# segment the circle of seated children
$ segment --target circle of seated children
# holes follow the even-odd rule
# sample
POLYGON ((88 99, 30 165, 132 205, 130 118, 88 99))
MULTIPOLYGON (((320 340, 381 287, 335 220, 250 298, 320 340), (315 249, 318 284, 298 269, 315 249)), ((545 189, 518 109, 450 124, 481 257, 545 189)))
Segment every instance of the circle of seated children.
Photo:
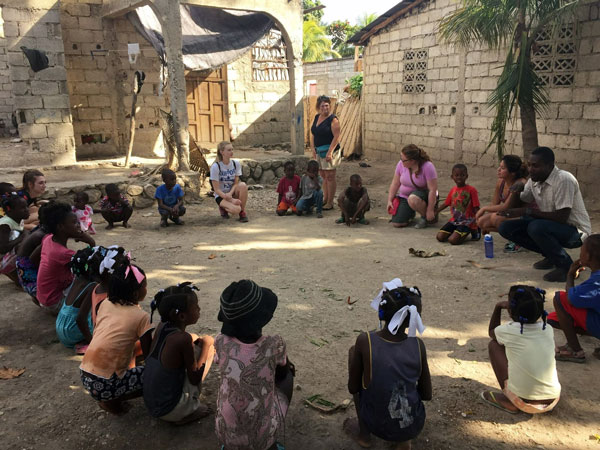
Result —
POLYGON ((414 228, 425 228, 428 223, 433 223, 437 220, 435 212, 438 193, 437 171, 426 152, 415 145, 411 144, 404 147, 401 152, 401 159, 398 163, 388 193, 387 207, 388 213, 392 216, 391 221, 395 228, 407 227, 418 212, 421 217, 415 221, 414 228))
MULTIPOLYGON (((511 202, 511 197, 518 195, 510 190, 515 182, 527 183, 528 171, 526 166, 518 155, 504 155, 501 160, 498 169, 498 179, 495 186, 491 204, 481 207, 476 213, 477 225, 483 234, 487 234, 493 232, 497 232, 501 223, 509 219, 497 213, 508 209, 511 202)), ((514 252, 519 251, 520 247, 509 241, 505 247, 504 252, 514 252)))
MULTIPOLYGON (((150 307, 158 311, 162 320, 152 337, 151 316, 137 306, 145 297, 147 282, 144 270, 133 264, 123 248, 94 247, 94 240, 77 226, 80 220, 70 206, 53 201, 39 209, 40 226, 29 235, 12 227, 28 217, 29 211, 23 198, 10 194, 1 199, 6 219, 0 219, 0 248, 6 254, 14 250, 17 280, 39 305, 57 314, 56 329, 61 343, 84 354, 80 370, 83 385, 104 410, 120 415, 128 410, 124 401, 142 395, 151 415, 179 425, 206 416, 210 409, 199 401, 200 388, 214 359, 221 376, 215 424, 219 442, 226 447, 277 448, 276 435, 283 425, 293 392, 294 365, 289 361, 285 342, 279 335, 265 336, 261 330, 272 320, 278 301, 275 293, 247 279, 232 283, 221 293, 218 320, 224 324, 217 338, 188 334, 185 328, 198 322, 200 311, 195 287, 187 282, 158 291, 150 307), (71 238, 88 243, 91 247, 75 252, 67 248, 67 241, 71 238), (253 398, 242 411, 229 398, 253 398), (145 356, 146 366, 136 366, 135 356, 145 356), (230 368, 245 367, 252 377, 230 368), (254 399, 257 386, 263 386, 260 399, 254 399), (273 426, 261 427, 266 415, 273 426)), ((554 312, 549 315, 544 310, 545 292, 531 286, 513 285, 508 292, 508 300, 496 303, 489 325, 489 357, 501 391, 485 391, 480 394, 481 400, 506 412, 535 414, 551 411, 561 398, 555 361, 585 362, 585 355, 576 334, 590 335, 600 339, 600 234, 593 234, 583 241, 579 259, 571 264, 566 274, 566 290, 554 294, 554 312), (555 347, 553 333, 545 322, 564 332, 567 344, 555 347), (589 268, 592 273, 588 280, 575 287, 580 272, 589 268), (501 323, 502 310, 506 310, 511 321, 501 323)), ((410 448, 410 442, 423 430, 425 415, 422 401, 431 399, 431 382, 424 343, 415 333, 423 333, 421 293, 417 287, 405 288, 399 278, 385 284, 372 304, 382 324, 380 331, 361 333, 349 351, 349 390, 355 397, 357 418, 344 421, 344 429, 360 446, 370 446, 371 435, 399 444, 397 448, 410 448)), ((436 213, 450 205, 454 228, 445 239, 464 232, 458 220, 475 219, 478 203, 476 191, 465 190, 468 174, 465 166, 457 163, 450 174, 456 185, 436 213)), ((357 200, 357 204, 366 205, 360 176, 352 175, 349 188, 338 199, 344 224, 360 223, 360 216, 348 208, 346 196, 357 200)), ((283 201, 298 210, 298 202, 288 201, 289 186, 281 187, 277 210, 283 201)), ((285 164, 286 180, 295 182, 293 165, 285 164)), ((507 218, 519 212, 508 208, 507 218)), ((79 206, 86 205, 86 198, 78 198, 79 206)), ((294 197, 299 200, 303 191, 297 190, 294 197)), ((309 165, 313 178, 319 174, 309 165)), ((532 173, 533 182, 543 178, 532 173)), ((593 354, 600 359, 600 347, 593 354)))
POLYGON ((230 214, 239 215, 239 222, 248 222, 248 217, 245 209, 248 196, 248 189, 247 184, 239 180, 242 174, 242 167, 240 162, 233 159, 233 145, 227 141, 221 141, 217 147, 217 160, 211 165, 209 177, 214 194, 215 200, 219 208, 220 214, 223 219, 228 219, 230 214))

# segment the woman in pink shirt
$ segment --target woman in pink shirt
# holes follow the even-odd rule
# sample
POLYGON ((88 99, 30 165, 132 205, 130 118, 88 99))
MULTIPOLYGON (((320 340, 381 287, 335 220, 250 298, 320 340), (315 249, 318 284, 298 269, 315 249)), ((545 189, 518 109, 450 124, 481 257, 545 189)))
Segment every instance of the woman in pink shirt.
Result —
POLYGON ((415 228, 425 228, 428 223, 435 223, 435 207, 437 199, 437 172, 427 153, 415 145, 411 144, 402 149, 401 156, 401 161, 397 164, 394 176, 389 189, 387 206, 394 227, 406 227, 418 212, 421 217, 415 221, 415 228))
POLYGON ((72 211, 70 205, 59 203, 55 203, 47 206, 44 212, 45 225, 49 232, 42 240, 40 263, 37 278, 37 298, 41 307, 54 314, 58 313, 65 290, 70 286, 73 280, 73 275, 69 267, 71 259, 75 252, 67 247, 67 242, 70 238, 87 243, 91 246, 95 245, 94 240, 80 229, 77 217, 72 211))

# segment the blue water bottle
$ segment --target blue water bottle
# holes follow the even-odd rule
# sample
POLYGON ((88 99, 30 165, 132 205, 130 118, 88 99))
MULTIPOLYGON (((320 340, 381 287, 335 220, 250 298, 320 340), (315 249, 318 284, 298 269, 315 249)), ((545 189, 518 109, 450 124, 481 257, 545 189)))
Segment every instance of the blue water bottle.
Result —
POLYGON ((493 258, 494 256, 494 249, 493 238, 491 234, 486 234, 484 237, 484 242, 485 254, 486 258, 493 258))

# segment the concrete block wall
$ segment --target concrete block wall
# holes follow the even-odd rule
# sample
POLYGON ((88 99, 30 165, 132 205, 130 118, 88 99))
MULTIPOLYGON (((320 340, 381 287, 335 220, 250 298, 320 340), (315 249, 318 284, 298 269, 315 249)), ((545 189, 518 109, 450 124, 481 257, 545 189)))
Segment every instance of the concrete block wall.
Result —
MULTIPOLYGON (((503 64, 505 52, 476 48, 466 51, 441 43, 437 31, 439 20, 456 8, 456 0, 435 0, 418 7, 372 38, 365 50, 364 69, 365 77, 363 90, 365 105, 364 144, 366 156, 397 161, 403 146, 413 142, 425 149, 435 161, 450 163, 461 160, 481 173, 494 176, 497 160, 494 147, 483 153, 489 142, 494 111, 488 108, 486 101, 495 86, 503 64), (428 55, 427 79, 424 92, 414 93, 403 92, 405 51, 427 49, 428 55)), ((600 109, 597 105, 600 98, 600 30, 598 2, 582 6, 579 15, 579 41, 577 69, 573 86, 548 88, 551 101, 547 112, 537 120, 540 145, 550 146, 555 151, 558 166, 572 172, 578 179, 585 194, 593 194, 592 183, 600 168, 600 139, 597 132, 600 127, 600 109)), ((507 130, 506 153, 523 155, 519 118, 507 130)))
POLYGON ((12 91, 12 86, 9 69, 4 26, 4 21, 2 17, 2 7, 0 7, 0 119, 4 125, 5 130, 0 129, 0 136, 4 130, 5 131, 12 127, 11 115, 14 108, 14 101, 12 91))
POLYGON ((62 40, 58 2, 53 0, 41 0, 34 2, 12 3, 10 7, 2 7, 5 57, 8 66, 9 80, 2 77, 0 97, 5 100, 5 110, 13 104, 19 123, 19 135, 29 144, 27 152, 20 151, 13 155, 1 155, 0 161, 4 166, 66 164, 74 162, 75 157, 72 120, 69 108, 66 75, 64 64, 64 49, 62 40), (44 51, 49 59, 49 68, 36 72, 31 69, 29 63, 20 48, 21 46, 44 51))
POLYGON ((339 98, 346 84, 346 80, 359 73, 354 70, 354 57, 343 58, 311 63, 303 63, 305 95, 310 95, 307 91, 307 82, 310 80, 316 80, 317 88, 317 95, 322 95, 335 96, 339 98))
POLYGON ((77 152, 80 157, 105 157, 124 153, 129 141, 129 119, 131 111, 133 79, 136 70, 145 71, 146 80, 136 102, 136 130, 133 154, 139 156, 151 156, 162 151, 162 140, 158 124, 159 108, 169 109, 166 95, 158 96, 160 65, 157 53, 124 16, 114 20, 101 18, 102 2, 97 0, 62 0, 61 5, 61 20, 65 50, 65 61, 77 152), (141 52, 134 64, 129 63, 127 52, 127 43, 139 43, 141 52), (86 136, 101 135, 101 142, 85 143, 86 136))
POLYGON ((252 81, 252 62, 251 51, 227 66, 228 77, 229 118, 232 137, 238 145, 258 145, 286 143, 290 142, 290 84, 289 80, 279 81, 252 81))

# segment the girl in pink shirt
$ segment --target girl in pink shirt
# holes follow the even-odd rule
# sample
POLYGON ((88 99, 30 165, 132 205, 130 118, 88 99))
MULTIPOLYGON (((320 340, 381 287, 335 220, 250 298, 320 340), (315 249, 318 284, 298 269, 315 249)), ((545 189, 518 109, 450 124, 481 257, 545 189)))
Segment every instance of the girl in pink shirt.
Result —
POLYGON ((37 278, 37 298, 41 307, 56 315, 61 307, 61 301, 65 295, 65 291, 71 284, 73 280, 73 275, 69 267, 71 259, 75 252, 67 247, 68 240, 72 238, 86 243, 91 246, 95 245, 94 240, 80 229, 76 215, 72 211, 69 205, 62 203, 55 203, 47 206, 44 211, 45 225, 49 232, 42 240, 40 263, 37 278))

